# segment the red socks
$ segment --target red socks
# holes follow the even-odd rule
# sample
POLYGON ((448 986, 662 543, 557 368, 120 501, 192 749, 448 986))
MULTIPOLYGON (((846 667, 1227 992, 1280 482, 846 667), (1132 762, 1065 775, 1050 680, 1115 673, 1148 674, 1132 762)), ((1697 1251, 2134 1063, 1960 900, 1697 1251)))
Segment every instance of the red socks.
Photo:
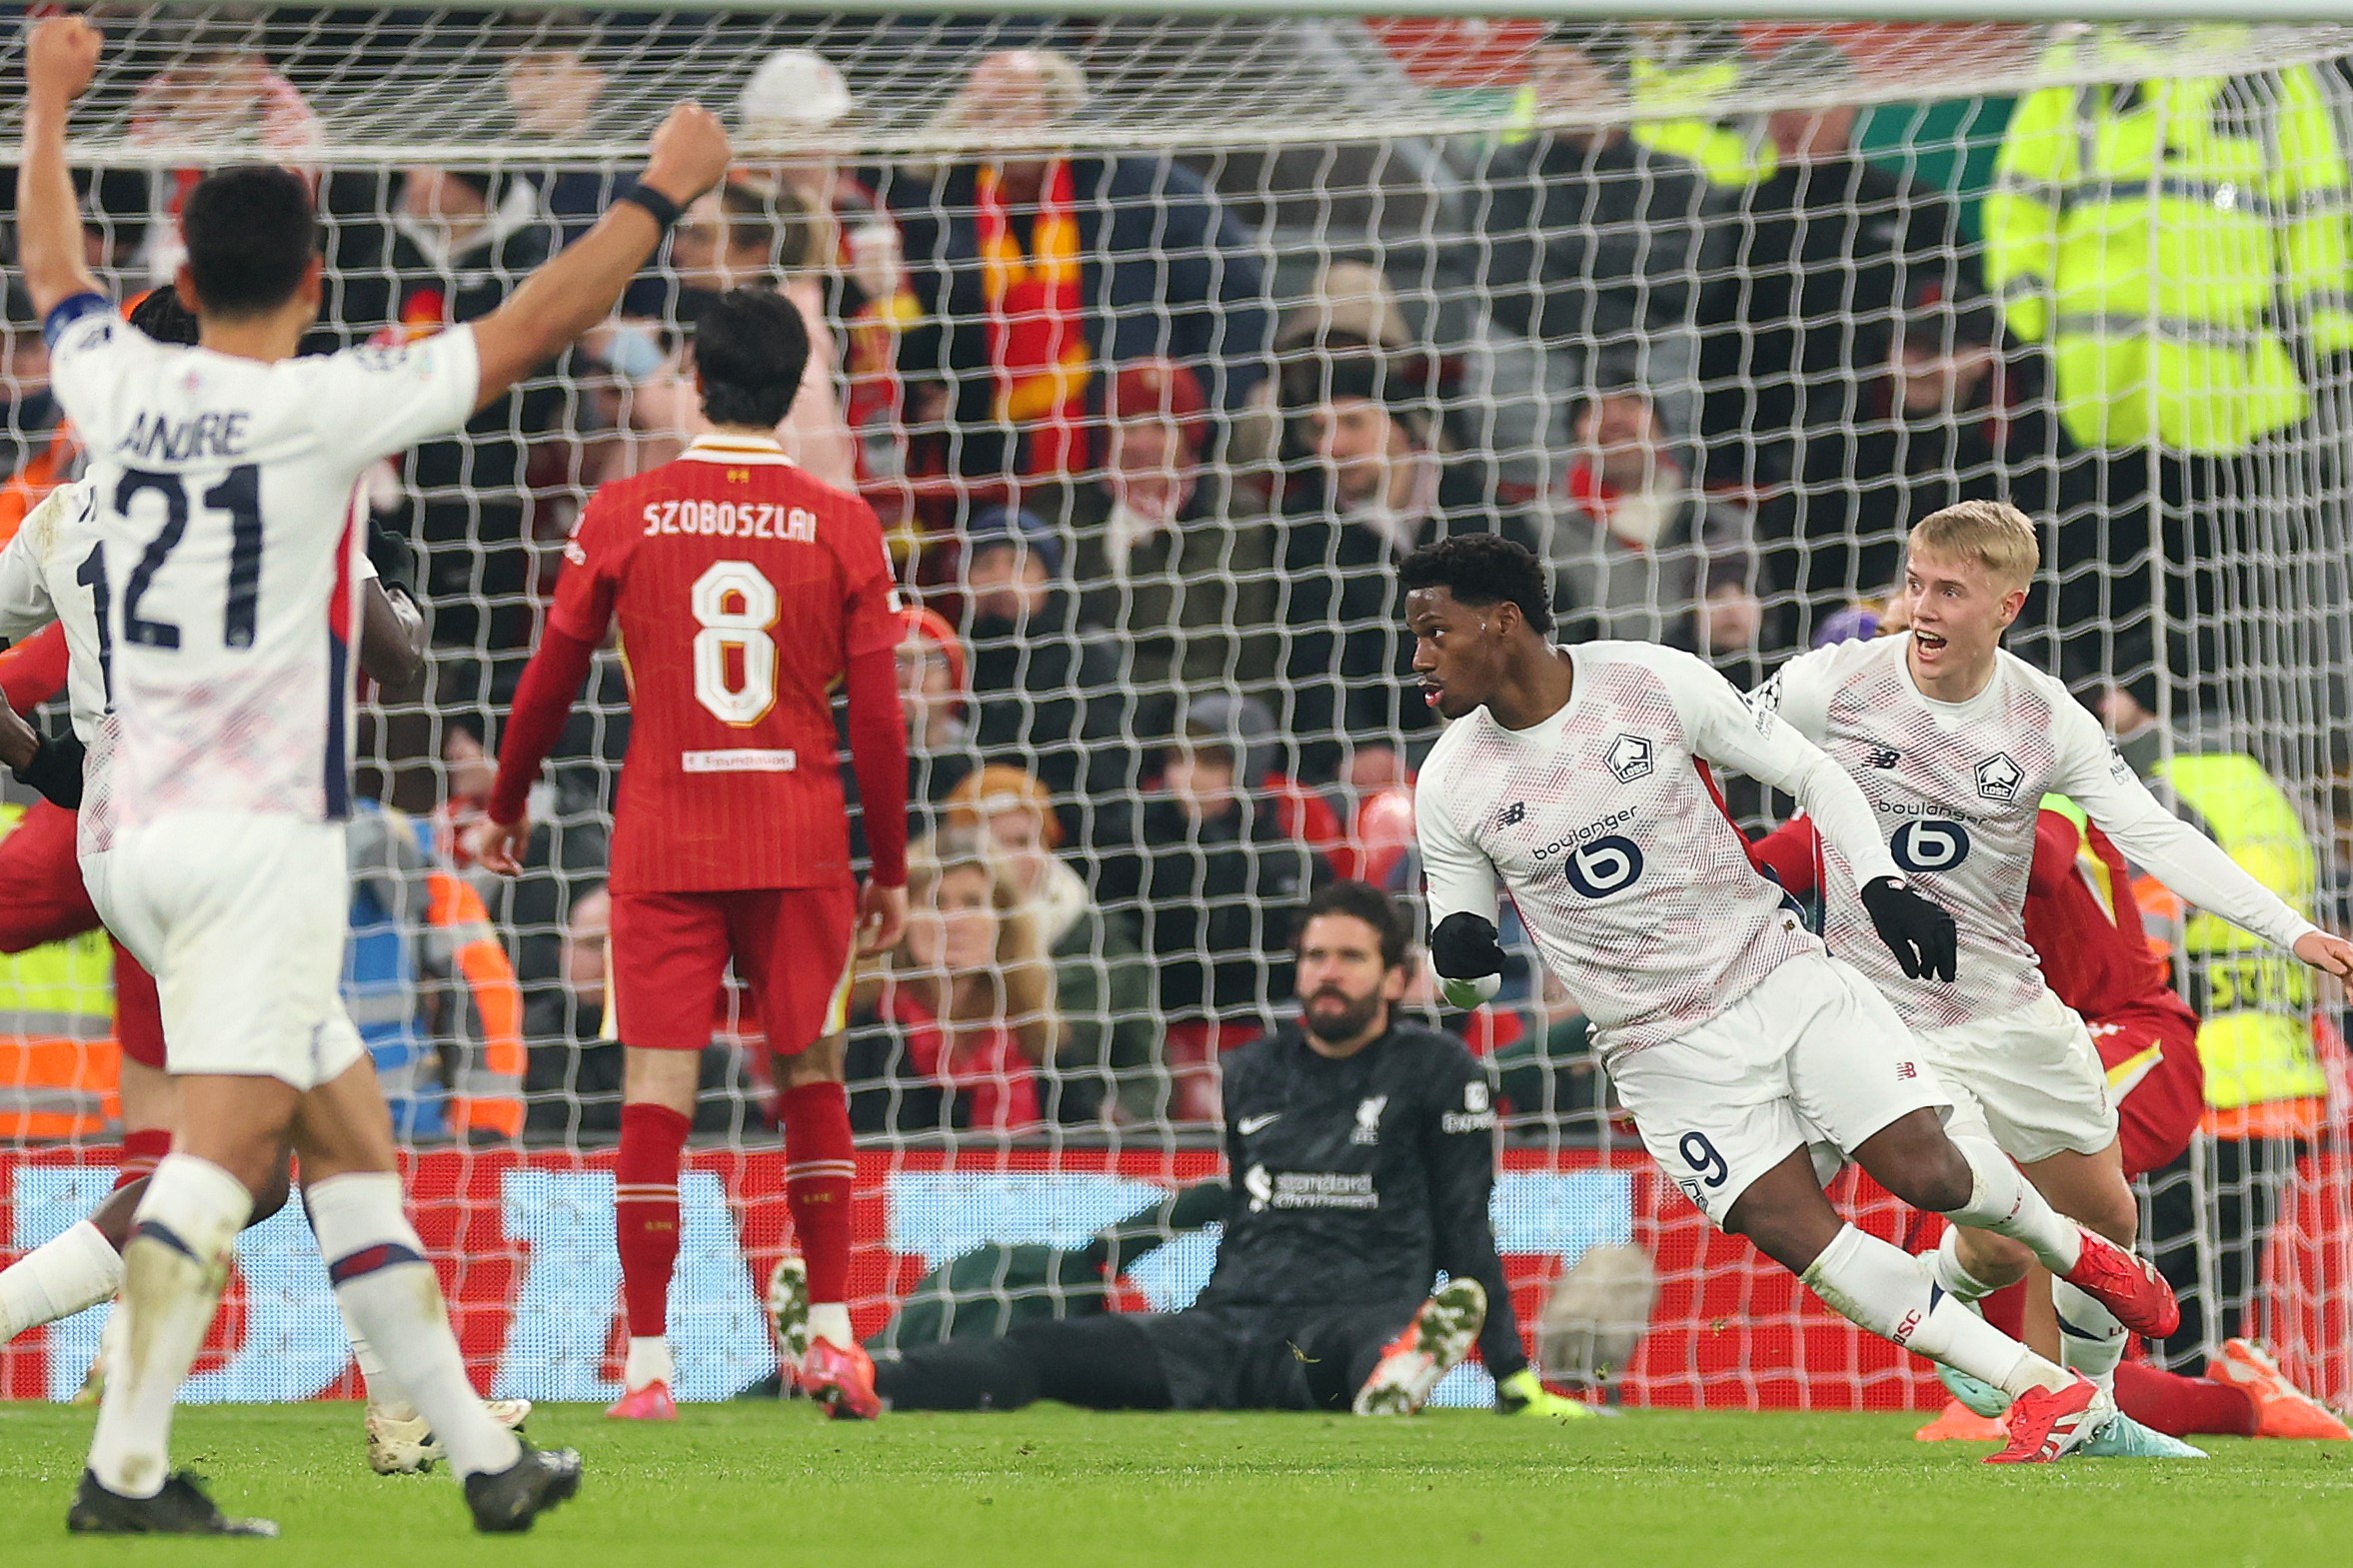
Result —
POLYGON ((680 1242, 679 1175, 683 1150, 692 1124, 688 1116, 659 1104, 631 1103, 622 1108, 620 1144, 616 1168, 616 1232, 629 1334, 634 1338, 663 1336, 666 1332, 667 1298, 680 1242))
POLYGON ((820 1082, 801 1085, 779 1095, 778 1110, 786 1145, 788 1202, 807 1269, 811 1305, 846 1304, 852 1243, 851 1206, 856 1165, 845 1088, 841 1083, 820 1082))
POLYGON ((2011 1338, 2024 1342, 2025 1282, 1994 1291, 1980 1302, 1980 1312, 1986 1322, 2011 1338))
POLYGON ((2239 1389, 2208 1379, 2163 1371, 2143 1362, 2125 1361, 2116 1368, 2114 1392, 2120 1410, 2151 1429, 2176 1437, 2198 1434, 2256 1436, 2257 1414, 2252 1398, 2239 1389))
POLYGON ((157 1164, 171 1149, 172 1135, 167 1129, 141 1128, 126 1131, 122 1137, 121 1160, 115 1187, 115 1191, 152 1174, 157 1164))

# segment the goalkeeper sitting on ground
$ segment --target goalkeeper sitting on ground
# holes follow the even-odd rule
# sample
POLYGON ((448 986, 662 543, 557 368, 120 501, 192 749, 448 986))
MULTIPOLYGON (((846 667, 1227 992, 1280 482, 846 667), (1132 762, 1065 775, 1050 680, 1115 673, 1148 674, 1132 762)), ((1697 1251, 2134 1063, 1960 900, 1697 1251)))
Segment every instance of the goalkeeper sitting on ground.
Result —
POLYGON ((950 1284, 981 1266, 998 1288, 1034 1281, 1037 1307, 1061 1298, 1068 1316, 1026 1321, 1018 1287, 1001 1313, 963 1302, 945 1323, 921 1290, 877 1345, 878 1389, 895 1409, 1014 1409, 1043 1398, 1102 1409, 1352 1409, 1360 1414, 1412 1413, 1476 1342, 1497 1384, 1500 1411, 1581 1418, 1591 1408, 1544 1389, 1524 1355, 1487 1215, 1494 1171, 1493 1116, 1484 1069, 1454 1037, 1391 1017, 1406 984, 1407 924, 1386 895, 1360 882, 1339 882, 1308 902, 1296 946, 1301 1018, 1228 1057, 1223 1072, 1224 1141, 1231 1187, 1221 1203, 1210 1187, 1193 1187, 1081 1251, 1036 1258, 1017 1248, 948 1265, 950 1284), (1214 1220, 1224 1222, 1215 1270, 1193 1306, 1171 1314, 1104 1312, 1104 1280, 1170 1231, 1214 1220), (974 1337, 972 1317, 1007 1332, 974 1337), (926 1331, 953 1336, 919 1344, 926 1331))

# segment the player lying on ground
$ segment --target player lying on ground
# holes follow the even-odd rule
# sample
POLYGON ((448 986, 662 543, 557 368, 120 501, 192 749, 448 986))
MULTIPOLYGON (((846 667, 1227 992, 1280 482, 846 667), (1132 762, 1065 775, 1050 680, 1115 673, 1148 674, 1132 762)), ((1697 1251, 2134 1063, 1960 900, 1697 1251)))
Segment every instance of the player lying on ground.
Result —
MULTIPOLYGON (((2039 801, 2063 793, 2128 854, 2190 900, 2340 978, 2353 973, 2353 946, 2312 926, 2196 829, 2158 803, 2062 685, 1999 648, 2000 637, 2021 611, 2040 556, 2031 521, 2004 502, 1966 502, 1923 519, 1909 536, 1903 598, 1910 625, 1905 635, 1820 649, 1787 664, 1756 698, 1840 764, 1869 802, 1880 830, 1871 863, 1891 859, 1955 914, 1965 972, 1956 984, 1933 984, 1890 961, 1858 896, 1856 845, 1825 832, 1824 939, 1832 955, 1855 965, 1894 1003, 1955 1105, 1948 1129, 1963 1140, 1990 1140, 2018 1163, 2055 1208, 2129 1248, 2139 1210, 2123 1174, 2103 1065, 2081 1018, 2052 994, 2023 928, 2039 801)), ((1977 1226, 1950 1231, 1932 1260, 1936 1286, 1967 1303, 2022 1278, 2033 1258, 2026 1248, 1977 1226)), ((2085 1291, 2062 1280, 2053 1284, 2063 1364, 2107 1388, 2126 1345, 2126 1325, 2085 1291)))
MULTIPOLYGON (((31 649, 21 639, 58 639, 67 647, 64 671, 73 729, 29 761, 36 773, 53 772, 51 800, 33 810, 0 844, 0 951, 18 951, 102 928, 76 855, 77 811, 85 791, 103 802, 110 787, 103 774, 110 747, 97 739, 105 717, 98 611, 78 573, 97 542, 92 526, 97 499, 86 478, 49 492, 0 554, 0 638, 13 642, 0 663, 31 649)), ((177 1098, 165 1069, 165 1049, 154 981, 118 941, 115 945, 116 1037, 121 1046, 122 1163, 115 1190, 95 1212, 0 1272, 0 1342, 112 1298, 123 1279, 120 1255, 149 1172, 170 1148, 177 1098)), ((363 672, 386 685, 407 685, 423 667, 426 631, 414 597, 414 554, 398 535, 378 533, 362 561, 359 661, 363 672)), ((355 1331, 353 1347, 369 1392, 364 1424, 371 1466, 381 1473, 418 1472, 444 1455, 422 1417, 389 1383, 372 1348, 355 1331)), ((191 347, 199 340, 196 316, 168 288, 151 291, 128 311, 129 324, 158 343, 191 347)), ((288 1172, 283 1161, 271 1186, 257 1195, 247 1228, 276 1214, 288 1194, 288 1172)), ((529 1415, 529 1401, 501 1400, 488 1405, 495 1419, 513 1430, 529 1415)), ((11 701, 44 702, 56 689, 23 691, 6 682, 11 701)), ((83 1395, 95 1398, 107 1353, 103 1348, 83 1395)), ((15 755, 0 747, 0 759, 28 778, 15 755)), ((119 1340, 120 1317, 110 1321, 109 1339, 119 1340)))
POLYGON ((1499 1409, 1565 1416, 1588 1416, 1591 1408, 1545 1391, 1525 1357, 1489 1223, 1495 1123, 1485 1071, 1457 1038, 1392 1016, 1407 983, 1409 927, 1386 894, 1358 881, 1323 888, 1307 902, 1296 945, 1300 1018, 1225 1058, 1221 1082, 1230 1202, 1213 1272, 1193 1306, 1172 1313, 1107 1313, 1020 1325, 1003 1337, 959 1338, 914 1347, 876 1364, 882 1395, 897 1409, 1014 1409, 1042 1397, 1100 1409, 1352 1409, 1359 1414, 1411 1414, 1475 1342, 1498 1385, 1499 1409), (1430 1294, 1438 1270, 1450 1280, 1430 1294))
POLYGON ((679 1244, 678 1180, 704 1048, 710 1042, 730 959, 749 986, 773 1055, 791 1211, 809 1276, 811 1341, 800 1370, 802 1386, 836 1415, 878 1415, 872 1364, 852 1333, 848 1304, 854 1157, 841 1036, 854 953, 871 956, 896 944, 906 917, 906 741, 897 680, 898 604, 881 527, 864 499, 819 482, 787 459, 774 434, 800 385, 811 347, 798 309, 772 291, 734 290, 698 319, 695 377, 711 431, 674 462, 599 490, 577 525, 544 636, 518 687, 493 795, 472 844, 483 865, 512 874, 530 832, 524 804, 606 633, 617 619, 628 658, 634 723, 614 819, 610 1004, 626 1057, 615 1219, 629 1329, 624 1396, 607 1414, 620 1419, 675 1419, 666 1305, 679 1244), (873 867, 862 890, 854 880, 831 695, 842 686, 873 867))
POLYGON ((225 1519, 190 1477, 168 1469, 173 1403, 218 1304, 229 1246, 292 1142, 337 1299, 447 1447, 478 1529, 517 1530, 579 1489, 578 1456, 529 1450, 488 1416, 470 1385, 432 1270, 404 1210, 388 1111, 338 991, 350 885, 343 831, 351 757, 351 495, 368 465, 464 422, 606 315, 681 207, 725 173, 727 139, 709 114, 682 105, 657 134, 643 185, 485 319, 404 349, 294 358, 322 300, 317 218, 304 182, 280 168, 244 167, 208 175, 182 209, 188 260, 176 285, 199 314, 202 349, 164 347, 122 326, 88 272, 64 142, 71 107, 95 75, 101 41, 79 18, 49 18, 30 33, 18 196, 19 259, 51 346, 53 392, 92 452, 98 548, 85 563, 102 630, 99 669, 111 721, 106 812, 85 811, 85 876, 105 922, 155 971, 182 1113, 176 1146, 152 1175, 124 1253, 127 1356, 110 1375, 68 1527, 87 1533, 257 1533, 267 1526, 225 1519))
POLYGON ((2128 1253, 2060 1218, 1992 1144, 1943 1133, 1948 1100, 1887 1002, 1854 968, 1828 955, 1782 892, 1757 871, 1714 791, 1708 765, 1728 766, 1794 795, 1852 867, 1874 929, 1910 976, 1955 977, 1954 921, 1897 873, 1854 782, 1768 710, 1753 710, 1698 659, 1651 645, 1609 642, 1553 647, 1545 572, 1532 553, 1496 536, 1463 535, 1417 550, 1401 567, 1406 616, 1428 700, 1449 723, 1415 784, 1415 815, 1428 884, 1433 962, 1457 1005, 1489 997, 1505 962, 1494 923, 1500 882, 1550 967, 1593 1021, 1601 1058, 1653 1157, 1707 1215, 1789 1269, 1834 1310, 1890 1341, 1994 1383, 2015 1399, 2001 1462, 2046 1462, 2081 1445, 2114 1413, 2110 1397, 1943 1298, 1908 1254, 1840 1220, 1820 1184, 1843 1154, 1914 1206, 2008 1234, 2137 1325, 2160 1326, 2178 1311, 2162 1278, 2128 1253))

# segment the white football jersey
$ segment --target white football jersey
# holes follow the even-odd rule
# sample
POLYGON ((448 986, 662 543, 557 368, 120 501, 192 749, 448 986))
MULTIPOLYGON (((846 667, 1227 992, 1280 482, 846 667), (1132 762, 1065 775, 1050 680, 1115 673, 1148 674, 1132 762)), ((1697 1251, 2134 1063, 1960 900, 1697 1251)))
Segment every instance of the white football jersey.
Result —
POLYGON ((61 625, 69 653, 67 692, 72 725, 85 747, 83 806, 77 826, 77 845, 82 854, 106 848, 111 826, 109 780, 115 729, 107 712, 100 654, 100 630, 91 593, 79 579, 99 544, 95 527, 96 493, 87 478, 53 490, 28 513, 17 534, 0 553, 0 638, 18 642, 55 622, 61 625))
POLYGON ((1416 826, 1427 877, 1432 926, 1458 911, 1494 918, 1499 876, 1549 968, 1593 1021, 1599 1048, 1612 1055, 1668 1041, 1729 1008, 1782 962, 1822 948, 1779 888, 1757 871, 1701 765, 1713 762, 1795 792, 1813 804, 1828 830, 1871 839, 1867 811, 1833 765, 1769 712, 1754 711, 1709 666, 1686 654, 1641 643, 1591 642, 1566 650, 1575 670, 1571 700, 1560 712, 1524 731, 1506 730, 1482 708, 1448 725, 1420 773, 1414 789, 1416 826))
POLYGON ((269 364, 154 342, 119 320, 104 301, 93 295, 53 316, 52 383, 89 452, 98 554, 82 568, 98 610, 97 668, 118 724, 110 784, 115 820, 125 828, 185 809, 236 810, 340 821, 348 809, 356 604, 350 532, 355 484, 375 461, 464 426, 478 394, 479 371, 472 331, 462 327, 399 350, 371 348, 269 364))
POLYGON ((2059 682, 2001 651, 1986 689, 1963 704, 1936 702, 1919 693, 1907 666, 1908 636, 1827 647, 1789 662, 1755 696, 1844 767, 1868 797, 1891 858, 1920 888, 1954 915, 1958 928, 1958 974, 1953 984, 1907 978, 1879 939, 1857 898, 1845 849, 1824 836, 1825 933, 1831 952, 1864 970, 1915 1028, 1945 1028, 2015 1011, 2036 1001, 2047 987, 2023 925, 2039 804, 2050 792, 2069 796, 2128 853, 2188 898, 2286 946, 2311 927, 2205 838, 2157 803, 2112 747, 2099 724, 2059 682))
MULTIPOLYGON (((85 747, 83 799, 77 826, 77 851, 84 856, 110 848, 113 819, 111 764, 117 726, 107 704, 93 575, 85 569, 99 545, 96 492, 88 478, 52 490, 27 516, 17 533, 0 552, 0 638, 17 643, 56 622, 61 628, 69 653, 67 693, 71 723, 85 747)), ((365 582, 377 574, 363 553, 354 562, 356 579, 365 582)))

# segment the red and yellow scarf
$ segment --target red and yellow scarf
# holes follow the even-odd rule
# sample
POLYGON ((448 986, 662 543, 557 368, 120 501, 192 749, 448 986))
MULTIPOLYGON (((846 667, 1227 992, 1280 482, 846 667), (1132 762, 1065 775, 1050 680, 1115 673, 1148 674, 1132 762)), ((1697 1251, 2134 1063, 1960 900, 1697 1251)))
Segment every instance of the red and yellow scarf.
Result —
POLYGON ((995 411, 999 419, 1023 428, 1029 438, 1028 474, 1077 472, 1089 463, 1083 403, 1094 370, 1084 325, 1079 234, 1074 212, 1074 181, 1068 162, 1057 160, 1048 172, 1026 254, 1009 218, 995 171, 983 166, 976 179, 976 225, 984 278, 991 356, 998 383, 995 411))

